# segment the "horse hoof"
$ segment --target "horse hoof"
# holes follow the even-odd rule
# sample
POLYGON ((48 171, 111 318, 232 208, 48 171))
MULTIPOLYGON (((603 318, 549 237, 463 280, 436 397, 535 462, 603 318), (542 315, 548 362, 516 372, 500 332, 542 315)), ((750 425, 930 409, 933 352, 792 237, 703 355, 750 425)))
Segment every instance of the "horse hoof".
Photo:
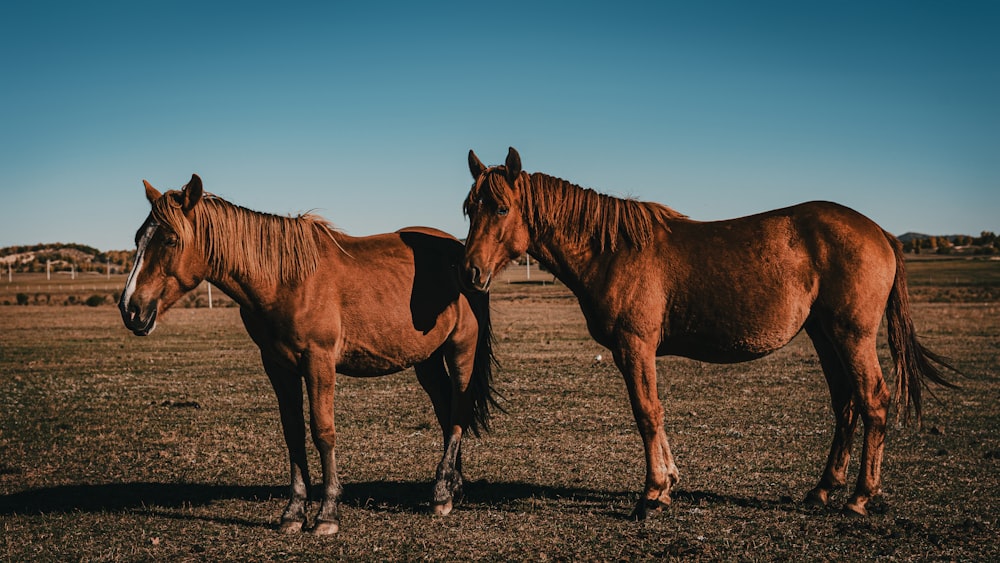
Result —
POLYGON ((859 518, 868 516, 868 513, 864 505, 856 501, 851 501, 844 506, 841 512, 846 516, 859 518))
POLYGON ((335 521, 317 521, 316 525, 309 531, 313 535, 319 536, 336 534, 339 530, 339 522, 335 521))
POLYGON ((282 521, 279 526, 279 532, 285 534, 291 534, 300 532, 303 529, 304 523, 303 521, 294 521, 288 520, 286 521, 282 521))
POLYGON ((442 503, 433 505, 434 514, 437 516, 446 516, 452 512, 453 508, 453 503, 450 499, 449 501, 442 503))
POLYGON ((640 499, 637 504, 631 515, 632 520, 641 521, 647 519, 649 516, 659 514, 669 507, 670 502, 670 498, 666 496, 666 501, 658 499, 640 499))
POLYGON ((806 507, 819 509, 826 508, 828 501, 828 495, 825 491, 814 489, 808 493, 803 501, 806 507))

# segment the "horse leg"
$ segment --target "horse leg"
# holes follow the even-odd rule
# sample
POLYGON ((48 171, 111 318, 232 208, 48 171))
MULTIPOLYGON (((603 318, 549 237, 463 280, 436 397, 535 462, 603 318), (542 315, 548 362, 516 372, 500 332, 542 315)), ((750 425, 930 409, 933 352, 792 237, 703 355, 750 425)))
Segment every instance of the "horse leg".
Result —
POLYGON ((679 480, 679 473, 673 459, 665 432, 663 419, 664 413, 657 391, 655 364, 655 346, 651 346, 637 336, 624 338, 620 348, 614 351, 614 359, 624 377, 634 417, 644 445, 646 461, 646 476, 645 489, 632 514, 633 518, 644 519, 652 512, 659 512, 670 503, 670 490, 679 480))
POLYGON ((443 456, 437 468, 433 492, 432 503, 435 513, 442 516, 450 513, 454 505, 461 498, 463 481, 461 473, 461 463, 460 450, 462 427, 453 423, 452 384, 445 368, 443 356, 436 352, 431 358, 414 366, 418 380, 431 399, 437 419, 441 428, 444 447, 443 456))
POLYGON ((300 531, 306 520, 306 507, 309 488, 309 481, 305 442, 305 433, 301 379, 295 374, 280 368, 274 363, 264 358, 264 367, 277 397, 282 428, 285 441, 289 453, 290 467, 290 500, 280 519, 280 531, 287 533, 300 531))
POLYGON ((844 359, 853 381, 855 403, 864 425, 863 442, 859 473, 856 488, 844 508, 845 513, 863 516, 867 514, 866 506, 869 500, 880 493, 881 469, 883 457, 890 395, 884 380, 877 354, 875 333, 846 341, 844 359))
POLYGON ((806 505, 817 506, 826 506, 831 492, 845 486, 847 481, 847 472, 857 421, 857 416, 852 397, 851 384, 837 350, 818 322, 810 321, 805 327, 817 353, 830 391, 832 406, 836 422, 834 436, 825 468, 817 486, 808 492, 805 499, 806 505))
POLYGON ((323 475, 323 485, 321 505, 317 514, 315 524, 310 532, 316 535, 324 535, 333 534, 339 531, 338 499, 341 493, 341 488, 337 476, 335 456, 334 400, 336 375, 334 358, 326 351, 310 349, 302 354, 302 367, 310 408, 310 425, 313 441, 319 453, 323 475))

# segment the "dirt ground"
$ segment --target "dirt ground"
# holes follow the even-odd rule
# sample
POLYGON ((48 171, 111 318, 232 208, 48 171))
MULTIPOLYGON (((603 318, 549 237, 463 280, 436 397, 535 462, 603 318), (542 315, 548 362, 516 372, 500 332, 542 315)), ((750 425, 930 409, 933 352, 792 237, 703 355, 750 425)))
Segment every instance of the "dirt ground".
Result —
MULTIPOLYGON (((658 373, 668 432, 682 477, 670 509, 645 523, 627 519, 645 478, 642 450, 620 376, 605 351, 588 337, 575 299, 549 276, 536 271, 531 281, 514 275, 494 289, 493 314, 500 368, 496 382, 507 412, 496 415, 493 434, 464 442, 465 502, 445 519, 428 515, 431 482, 442 444, 430 404, 410 370, 378 379, 339 378, 336 405, 339 474, 344 487, 340 534, 333 537, 283 536, 274 530, 286 496, 288 463, 280 433, 275 399, 235 309, 175 309, 166 315, 154 335, 138 339, 124 329, 114 307, 6 306, 0 314, 0 560, 28 560, 570 560, 700 559, 705 560, 999 560, 997 537, 1000 514, 1000 303, 915 302, 915 321, 925 345, 953 359, 966 374, 960 391, 940 390, 925 406, 925 428, 892 427, 883 468, 884 494, 869 518, 848 518, 837 512, 847 495, 841 492, 827 511, 809 510, 800 501, 819 476, 834 428, 829 399, 816 356, 802 335, 780 352, 751 363, 719 366, 672 357, 658 360, 658 373)), ((889 366, 888 349, 882 346, 883 366, 889 366)))

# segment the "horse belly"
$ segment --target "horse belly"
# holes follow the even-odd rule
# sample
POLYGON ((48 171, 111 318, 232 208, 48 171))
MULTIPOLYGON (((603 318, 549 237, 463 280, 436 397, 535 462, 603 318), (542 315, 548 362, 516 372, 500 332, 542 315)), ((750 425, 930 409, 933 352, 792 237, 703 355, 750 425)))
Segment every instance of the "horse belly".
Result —
POLYGON ((785 346, 802 328, 809 314, 809 299, 799 299, 780 302, 758 301, 752 305, 716 310, 696 315, 685 315, 682 323, 674 319, 668 322, 661 343, 657 351, 658 355, 677 355, 701 361, 716 363, 733 363, 753 360, 767 355, 785 346))
POLYGON ((378 335, 368 335, 364 338, 356 341, 347 340, 343 346, 337 366, 337 371, 346 375, 358 377, 369 377, 386 375, 398 372, 428 359, 440 348, 446 337, 444 330, 433 330, 426 333, 409 328, 393 331, 387 331, 378 335))
POLYGON ((781 348, 790 341, 792 337, 772 338, 750 338, 738 339, 706 338, 701 335, 681 335, 669 339, 663 342, 657 351, 657 356, 674 355, 711 363, 737 363, 757 359, 767 355, 781 348))

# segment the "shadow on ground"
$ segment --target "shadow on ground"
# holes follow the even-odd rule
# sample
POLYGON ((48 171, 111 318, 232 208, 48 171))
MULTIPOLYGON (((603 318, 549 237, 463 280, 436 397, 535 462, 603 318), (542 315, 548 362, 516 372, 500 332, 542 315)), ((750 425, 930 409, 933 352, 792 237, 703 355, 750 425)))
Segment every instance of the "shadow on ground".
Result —
MULTIPOLYGON (((217 484, 182 483, 127 482, 117 483, 67 485, 27 490, 7 495, 0 495, 0 516, 82 512, 87 513, 161 509, 204 506, 213 502, 230 500, 263 501, 287 498, 287 486, 248 486, 217 484)), ((463 505, 468 508, 483 504, 499 510, 520 510, 519 501, 530 499, 565 502, 568 506, 591 505, 605 509, 635 502, 635 494, 630 492, 596 490, 587 488, 565 487, 518 482, 495 482, 478 481, 466 483, 463 505)), ((426 512, 433 483, 416 481, 369 481, 345 484, 341 502, 345 505, 359 508, 392 512, 426 512)), ((790 499, 769 500, 729 496, 700 491, 675 491, 675 504, 700 506, 713 505, 731 505, 762 510, 789 510, 798 505, 790 499)))
POLYGON ((173 483, 133 482, 127 483, 87 484, 67 485, 34 489, 0 496, 0 515, 84 512, 109 512, 152 507, 171 508, 205 505, 217 500, 265 500, 285 494, 286 487, 245 486, 173 483))

